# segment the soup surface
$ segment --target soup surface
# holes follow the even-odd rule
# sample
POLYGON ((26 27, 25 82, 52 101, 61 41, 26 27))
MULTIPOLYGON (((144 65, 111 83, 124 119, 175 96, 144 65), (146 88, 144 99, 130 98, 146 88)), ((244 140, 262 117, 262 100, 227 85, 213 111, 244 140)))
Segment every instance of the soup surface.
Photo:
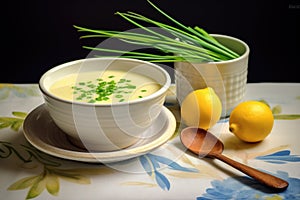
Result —
POLYGON ((152 79, 146 76, 139 74, 131 72, 114 70, 104 70, 106 71, 94 72, 84 72, 79 74, 77 73, 71 74, 60 79, 50 86, 50 92, 55 95, 67 100, 71 100, 76 101, 90 103, 104 103, 121 102, 133 100, 141 98, 148 96, 157 91, 162 87, 152 79))

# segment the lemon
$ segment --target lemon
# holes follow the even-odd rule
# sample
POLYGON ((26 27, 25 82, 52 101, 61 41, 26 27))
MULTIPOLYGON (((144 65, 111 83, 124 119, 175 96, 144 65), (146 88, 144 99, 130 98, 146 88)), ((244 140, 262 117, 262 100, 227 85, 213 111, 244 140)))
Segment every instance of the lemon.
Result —
POLYGON ((220 100, 213 88, 207 87, 206 88, 195 90, 190 93, 186 96, 182 102, 181 107, 181 118, 187 126, 194 126, 205 129, 208 129, 217 123, 221 116, 222 109, 222 105, 220 100))
POLYGON ((239 138, 243 141, 248 142, 259 142, 265 139, 270 133, 273 127, 274 122, 274 118, 271 109, 265 103, 258 101, 253 100, 249 100, 241 103, 233 109, 230 115, 229 120, 229 130, 239 138))

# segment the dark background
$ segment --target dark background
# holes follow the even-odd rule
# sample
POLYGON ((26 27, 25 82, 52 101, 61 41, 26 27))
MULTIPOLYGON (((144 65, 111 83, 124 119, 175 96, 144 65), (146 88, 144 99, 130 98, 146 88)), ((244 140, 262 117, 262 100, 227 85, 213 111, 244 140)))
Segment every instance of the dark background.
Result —
MULTIPOLYGON (((1 19, 1 52, 2 57, 1 64, 0 83, 37 83, 41 75, 47 70, 59 64, 73 60, 84 58, 90 53, 81 47, 89 41, 80 39, 80 34, 72 25, 77 25, 97 29, 119 30, 124 31, 135 27, 120 17, 114 14, 117 11, 133 11, 160 21, 169 22, 154 10, 146 0, 112 0, 108 1, 100 0, 41 0, 33 0, 29 1, 21 0, 12 0, 2 4, 1 19)), ((153 3, 179 21, 188 26, 200 26, 210 33, 217 33, 233 36, 245 41, 250 46, 250 53, 248 69, 248 82, 300 82, 298 73, 300 65, 299 41, 300 13, 300 1, 280 0, 275 1, 267 0, 204 0, 152 0, 153 3)), ((101 42, 100 38, 97 42, 101 42)))

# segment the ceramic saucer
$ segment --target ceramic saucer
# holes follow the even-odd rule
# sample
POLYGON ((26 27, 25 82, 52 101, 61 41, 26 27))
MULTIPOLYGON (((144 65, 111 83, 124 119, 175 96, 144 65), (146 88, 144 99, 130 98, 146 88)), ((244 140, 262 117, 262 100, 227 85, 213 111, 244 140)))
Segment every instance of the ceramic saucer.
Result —
POLYGON ((136 157, 145 154, 167 142, 174 133, 176 126, 176 121, 174 116, 170 110, 165 107, 163 107, 162 111, 155 122, 149 129, 149 131, 157 131, 157 133, 151 135, 151 137, 142 139, 130 147, 118 151, 102 152, 88 152, 87 150, 76 147, 71 143, 66 134, 55 125, 44 105, 42 104, 29 113, 24 121, 23 130, 25 137, 32 145, 41 151, 50 155, 66 159, 77 161, 99 163, 107 163, 121 161, 136 157))

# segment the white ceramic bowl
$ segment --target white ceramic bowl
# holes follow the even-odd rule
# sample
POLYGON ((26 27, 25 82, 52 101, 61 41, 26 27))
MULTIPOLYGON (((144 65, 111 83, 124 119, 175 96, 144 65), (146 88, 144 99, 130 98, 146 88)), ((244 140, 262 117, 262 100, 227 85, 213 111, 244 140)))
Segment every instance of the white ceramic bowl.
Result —
POLYGON ((47 110, 57 126, 70 136, 70 140, 75 144, 91 151, 110 151, 123 149, 135 143, 143 137, 149 137, 152 135, 144 135, 160 113, 166 96, 166 93, 171 83, 171 79, 168 73, 164 69, 157 65, 152 63, 134 59, 118 58, 88 58, 65 63, 55 67, 44 73, 40 79, 39 86, 42 92, 47 110), (131 71, 154 79, 161 87, 158 91, 148 96, 138 99, 126 102, 122 102, 107 104, 99 104, 87 103, 64 99, 51 93, 49 89, 52 84, 63 77, 72 73, 78 73, 92 71, 106 70, 108 69, 131 71))
POLYGON ((243 100, 246 90, 248 68, 248 64, 250 49, 246 43, 240 39, 229 36, 217 34, 212 34, 219 42, 240 54, 240 57, 235 59, 225 61, 215 62, 200 63, 178 62, 174 63, 175 73, 176 93, 179 103, 183 101, 187 94, 194 90, 204 88, 208 86, 213 88, 221 100, 222 104, 222 117, 228 117, 233 109, 243 100))

